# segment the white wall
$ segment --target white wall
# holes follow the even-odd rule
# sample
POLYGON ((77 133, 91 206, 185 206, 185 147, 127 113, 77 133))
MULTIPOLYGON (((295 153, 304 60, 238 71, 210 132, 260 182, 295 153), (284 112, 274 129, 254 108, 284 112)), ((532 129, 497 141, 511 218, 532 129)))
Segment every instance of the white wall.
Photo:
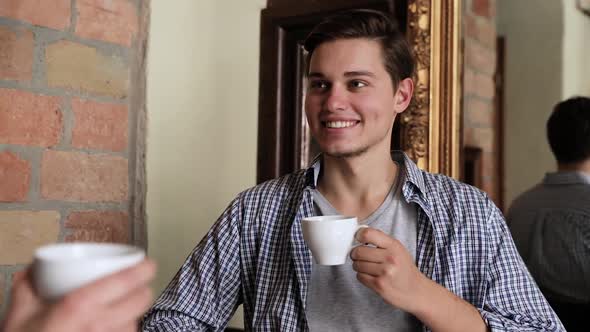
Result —
POLYGON ((563 13, 561 1, 551 0, 509 0, 497 2, 497 24, 498 34, 505 36, 506 42, 504 123, 505 129, 504 145, 505 149, 505 201, 507 207, 516 196, 540 181, 546 172, 555 169, 555 164, 546 139, 545 124, 553 106, 562 98, 562 57, 563 13))
POLYGON ((576 95, 590 96, 590 16, 585 15, 580 11, 576 9, 575 0, 563 0, 564 12, 563 64, 563 91, 562 95, 564 100, 576 95))
MULTIPOLYGON (((154 0, 151 4, 151 23, 149 37, 147 89, 148 124, 147 155, 147 203, 149 255, 157 261, 159 269, 154 291, 159 294, 173 276, 187 256, 230 201, 240 191, 255 184, 258 95, 259 39, 260 11, 265 5, 265 0, 178 0, 174 1, 154 0)), ((240 324, 236 321, 231 324, 235 326, 240 324)))

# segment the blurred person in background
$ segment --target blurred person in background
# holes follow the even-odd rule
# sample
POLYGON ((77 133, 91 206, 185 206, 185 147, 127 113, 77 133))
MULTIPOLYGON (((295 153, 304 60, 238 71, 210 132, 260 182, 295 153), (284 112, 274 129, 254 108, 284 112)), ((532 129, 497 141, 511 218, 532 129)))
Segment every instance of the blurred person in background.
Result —
POLYGON ((557 104, 547 123, 547 135, 549 144, 557 162, 557 172, 547 173, 541 183, 522 194, 514 201, 507 215, 507 221, 518 250, 535 280, 569 332, 588 331, 587 315, 590 314, 590 97, 575 97, 557 104))

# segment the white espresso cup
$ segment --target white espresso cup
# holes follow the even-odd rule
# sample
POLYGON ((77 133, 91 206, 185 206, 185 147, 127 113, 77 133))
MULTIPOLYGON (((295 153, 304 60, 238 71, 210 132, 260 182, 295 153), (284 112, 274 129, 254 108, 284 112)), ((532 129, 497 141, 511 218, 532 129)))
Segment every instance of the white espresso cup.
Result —
POLYGON ((349 253, 352 248, 355 241, 355 234, 361 228, 369 227, 365 225, 359 225, 356 217, 352 217, 339 215, 333 215, 331 216, 319 216, 304 218, 301 222, 304 240, 311 251, 316 263, 320 265, 339 265, 344 264, 349 253))
POLYGON ((46 300, 52 301, 60 298, 74 290, 106 276, 137 264, 145 258, 145 252, 139 248, 127 245, 110 243, 64 243, 44 246, 35 251, 33 265, 33 284, 40 297, 46 300))

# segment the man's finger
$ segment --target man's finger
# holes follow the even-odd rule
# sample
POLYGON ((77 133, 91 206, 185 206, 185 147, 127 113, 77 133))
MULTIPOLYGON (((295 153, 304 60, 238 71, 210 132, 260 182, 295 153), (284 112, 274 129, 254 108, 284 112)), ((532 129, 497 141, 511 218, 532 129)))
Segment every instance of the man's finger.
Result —
POLYGON ((383 270, 382 264, 369 262, 359 261, 355 261, 352 266, 354 271, 358 273, 366 274, 371 276, 376 277, 382 274, 383 270))
POLYGON ((387 248, 391 247, 391 243, 393 240, 390 236, 379 230, 374 228, 363 228, 356 233, 356 240, 361 243, 371 244, 379 248, 387 248))
POLYGON ((357 280, 362 284, 367 287, 373 289, 373 287, 376 277, 372 276, 368 274, 362 273, 357 273, 357 280))
POLYGON ((357 246, 351 251, 350 256, 351 260, 356 261, 363 261, 376 263, 380 263, 385 261, 385 256, 389 253, 385 249, 366 246, 357 246))
MULTIPOLYGON (((30 268, 17 272, 13 276, 13 282, 10 299, 11 303, 5 317, 4 326, 3 326, 7 331, 11 330, 16 326, 30 326, 30 331, 37 331, 35 323, 37 323, 35 319, 42 308, 40 299, 36 297, 31 283, 30 272, 30 268)), ((0 331, 2 328, 0 325, 0 331)))
POLYGON ((154 261, 149 260, 146 260, 134 266, 99 280, 74 292, 68 296, 72 302, 77 302, 79 300, 90 306, 103 305, 108 305, 118 301, 127 296, 136 289, 146 286, 154 278, 156 269, 154 261))
POLYGON ((141 315, 145 313, 152 304, 153 295, 150 287, 146 286, 138 289, 128 296, 109 306, 105 312, 105 317, 107 320, 109 327, 109 331, 113 331, 128 330, 128 327, 133 325, 137 326, 137 322, 141 315))
POLYGON ((31 268, 29 267, 25 269, 14 273, 12 277, 13 284, 15 284, 21 282, 23 279, 28 278, 29 278, 30 270, 31 268))
POLYGON ((11 296, 12 300, 16 306, 31 306, 35 305, 39 302, 35 295, 31 281, 31 275, 30 268, 26 268, 28 269, 17 272, 13 275, 13 282, 11 296))

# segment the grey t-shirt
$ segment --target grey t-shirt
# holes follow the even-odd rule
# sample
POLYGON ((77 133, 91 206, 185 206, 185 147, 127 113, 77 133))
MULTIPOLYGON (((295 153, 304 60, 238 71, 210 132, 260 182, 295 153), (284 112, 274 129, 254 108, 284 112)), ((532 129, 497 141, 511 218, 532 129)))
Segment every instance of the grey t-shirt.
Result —
MULTIPOLYGON (((388 304, 372 290, 366 287, 357 280, 349 257, 344 265, 324 266, 313 264, 311 278, 308 291, 306 315, 311 332, 350 331, 390 331, 407 332, 421 331, 421 323, 413 316, 388 304)), ((397 239, 402 243, 415 259, 417 234, 417 206, 407 203, 401 194, 401 186, 395 184, 381 206, 366 219, 360 222, 382 231, 397 239)), ((336 210, 319 191, 314 190, 314 203, 317 215, 329 215, 340 214, 336 210)), ((396 183, 403 183, 403 174, 400 174, 396 183)))

